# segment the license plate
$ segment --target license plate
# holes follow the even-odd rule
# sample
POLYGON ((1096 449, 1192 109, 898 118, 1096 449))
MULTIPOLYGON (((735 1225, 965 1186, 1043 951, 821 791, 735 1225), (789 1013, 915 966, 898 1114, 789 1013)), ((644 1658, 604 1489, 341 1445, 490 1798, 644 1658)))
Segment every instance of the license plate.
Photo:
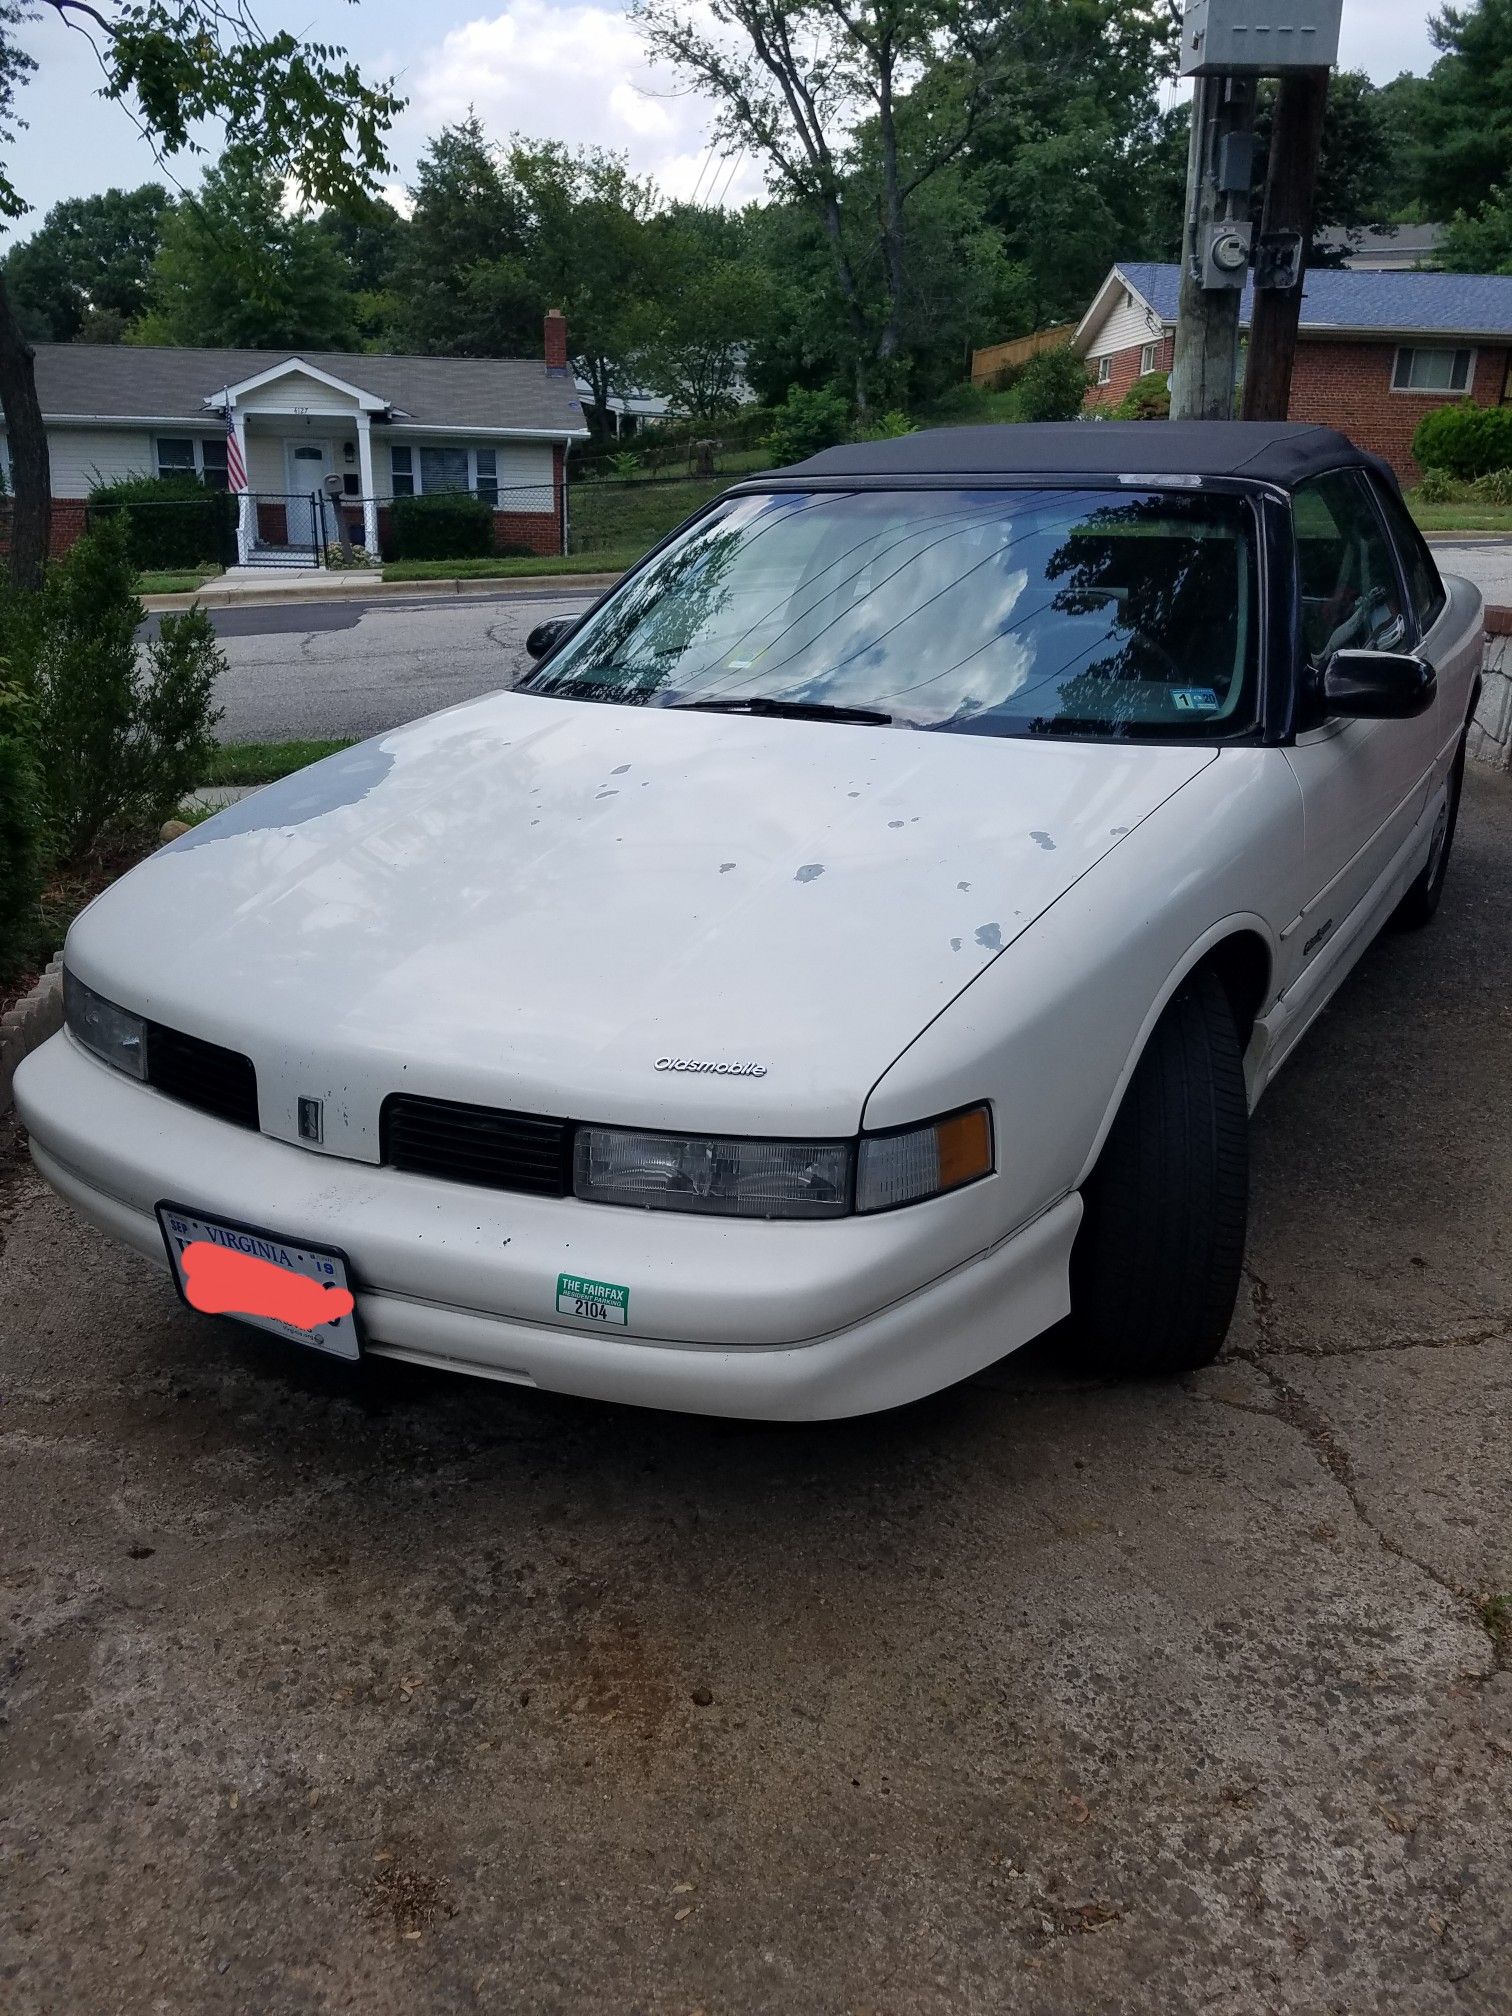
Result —
POLYGON ((362 1355, 347 1258, 339 1249, 300 1244, 268 1230, 218 1218, 209 1218, 171 1202, 157 1205, 157 1214, 179 1294, 188 1306, 206 1314, 227 1314, 291 1341, 350 1361, 362 1355), (334 1299, 338 1314, 322 1314, 334 1299))

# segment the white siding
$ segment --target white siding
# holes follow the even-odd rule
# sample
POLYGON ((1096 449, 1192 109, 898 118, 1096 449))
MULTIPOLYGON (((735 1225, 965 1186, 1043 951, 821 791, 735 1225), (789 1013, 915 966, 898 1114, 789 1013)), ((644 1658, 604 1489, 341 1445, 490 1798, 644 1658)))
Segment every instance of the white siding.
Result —
POLYGON ((1158 339, 1162 333, 1162 326, 1136 295, 1131 306, 1125 292, 1121 290, 1102 324, 1091 336, 1085 352, 1090 359, 1110 355, 1158 339))
POLYGON ((237 407, 244 412, 305 412, 349 416, 355 411, 355 403, 351 395, 336 390, 301 372, 284 375, 253 391, 238 396, 237 407))
POLYGON ((249 488, 254 492, 281 494, 286 490, 285 444, 283 438, 249 432, 246 437, 246 452, 249 488))
POLYGON ((462 433, 452 436, 406 434, 401 428, 375 427, 372 438, 375 493, 381 501, 392 498, 390 446, 405 445, 411 447, 417 470, 421 447, 454 446, 494 449, 496 456, 500 508, 555 512, 553 448, 549 443, 515 442, 488 439, 462 433), (518 495, 522 488, 537 494, 518 495))
POLYGON ((125 429, 48 427, 52 495, 61 498, 85 498, 98 484, 130 476, 156 474, 152 438, 148 433, 125 429))

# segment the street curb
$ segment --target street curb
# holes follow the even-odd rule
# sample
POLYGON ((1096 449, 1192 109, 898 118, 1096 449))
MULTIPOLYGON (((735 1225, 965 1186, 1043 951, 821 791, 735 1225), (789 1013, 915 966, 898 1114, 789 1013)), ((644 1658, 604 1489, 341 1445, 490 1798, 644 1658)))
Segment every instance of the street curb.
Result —
POLYGON ((62 956, 60 951, 52 960, 35 986, 0 1018, 0 1117, 11 1109, 14 1075, 23 1058, 63 1026, 62 956))
POLYGON ((580 590, 597 594, 617 583, 623 576, 618 572, 497 577, 464 577, 406 582, 385 582, 358 575, 342 574, 319 584, 293 583, 281 588, 219 589, 212 586, 186 594, 147 595, 140 598, 147 613, 167 613, 199 606, 207 609, 390 598, 423 599, 477 593, 507 596, 559 592, 569 595, 580 590))

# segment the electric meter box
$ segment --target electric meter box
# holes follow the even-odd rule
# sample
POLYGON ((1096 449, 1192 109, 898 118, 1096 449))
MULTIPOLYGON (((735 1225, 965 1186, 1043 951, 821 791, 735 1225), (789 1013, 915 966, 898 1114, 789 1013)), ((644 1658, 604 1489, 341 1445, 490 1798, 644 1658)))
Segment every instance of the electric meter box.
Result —
POLYGON ((1182 26, 1180 73, 1185 76, 1218 74, 1280 76, 1296 70, 1331 68, 1337 58, 1343 0, 1249 0, 1188 0, 1182 26))

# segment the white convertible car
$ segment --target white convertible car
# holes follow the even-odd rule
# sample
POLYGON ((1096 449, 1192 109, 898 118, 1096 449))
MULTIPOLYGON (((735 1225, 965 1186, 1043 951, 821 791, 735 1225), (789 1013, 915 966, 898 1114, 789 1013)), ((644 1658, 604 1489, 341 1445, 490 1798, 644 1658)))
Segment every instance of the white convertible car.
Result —
POLYGON ((1449 859, 1482 630, 1476 589, 1439 575, 1388 471, 1332 431, 1291 425, 1106 424, 949 430, 840 449, 736 486, 662 545, 576 625, 543 625, 522 686, 411 724, 265 789, 162 849, 81 915, 66 943, 66 1029, 23 1064, 15 1091, 40 1171, 89 1220, 185 1280, 211 1247, 265 1264, 255 1283, 228 1259, 213 1306, 350 1358, 369 1351, 574 1394, 729 1415, 816 1419, 890 1407, 963 1378, 1068 1317, 1067 1350, 1133 1375, 1191 1369, 1217 1353, 1233 1308, 1245 1239, 1247 1111, 1383 923, 1431 918, 1449 859), (316 1308, 267 1290, 294 1275, 339 1297, 316 1308))

